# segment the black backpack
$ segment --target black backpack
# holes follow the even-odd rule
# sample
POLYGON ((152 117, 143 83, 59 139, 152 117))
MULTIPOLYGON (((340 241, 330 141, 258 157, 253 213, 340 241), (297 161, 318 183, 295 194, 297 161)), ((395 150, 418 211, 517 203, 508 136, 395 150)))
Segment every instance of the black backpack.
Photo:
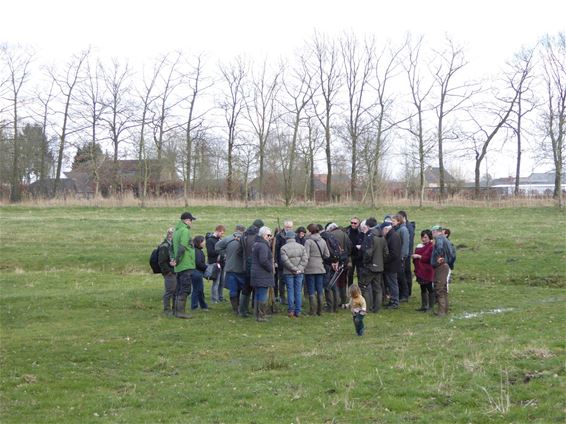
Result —
POLYGON ((154 274, 159 274, 162 272, 161 271, 158 260, 158 254, 160 245, 158 247, 154 249, 151 253, 149 260, 149 263, 152 270, 154 274))
POLYGON ((328 247, 330 255, 325 261, 325 263, 330 264, 334 262, 339 262, 344 263, 345 253, 335 236, 329 232, 326 231, 321 234, 321 236, 325 241, 328 247))

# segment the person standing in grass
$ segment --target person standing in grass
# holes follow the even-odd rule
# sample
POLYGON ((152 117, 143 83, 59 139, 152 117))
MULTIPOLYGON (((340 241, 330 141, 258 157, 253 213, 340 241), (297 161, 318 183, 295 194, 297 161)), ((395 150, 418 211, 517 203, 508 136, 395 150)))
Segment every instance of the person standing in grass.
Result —
POLYGON ((254 290, 254 308, 256 321, 261 322, 265 322, 266 318, 268 303, 268 289, 275 286, 274 277, 274 273, 273 256, 270 244, 273 238, 272 232, 270 228, 264 226, 259 229, 258 234, 252 248, 252 257, 250 274, 251 284, 254 290))
POLYGON ((245 230, 244 225, 237 224, 233 234, 217 242, 214 249, 221 255, 225 255, 225 270, 226 274, 225 279, 230 295, 230 302, 234 313, 238 315, 239 302, 240 296, 245 284, 246 276, 244 268, 243 253, 242 245, 240 241, 245 230))
POLYGON ((357 336, 363 336, 365 328, 363 320, 366 313, 366 302, 364 298, 361 293, 360 288, 354 284, 349 288, 350 300, 348 305, 351 311, 353 316, 353 320, 357 336))
POLYGON ((280 253, 281 249, 286 243, 285 233, 293 230, 293 221, 288 219, 284 221, 282 230, 278 231, 275 237, 275 265, 277 273, 276 274, 277 283, 274 288, 275 296, 276 297, 275 301, 283 304, 287 304, 286 295, 285 297, 286 287, 286 283, 283 271, 283 266, 280 253))
POLYGON ((401 268, 401 241, 399 235, 393 230, 392 223, 385 221, 380 227, 387 243, 388 252, 389 252, 384 262, 384 278, 388 288, 389 288, 390 301, 386 306, 387 309, 399 309, 399 288, 397 280, 397 276, 401 268))
POLYGON ((200 306, 203 311, 208 311, 209 309, 204 296, 204 287, 203 274, 207 267, 205 256, 203 250, 205 247, 205 238, 199 234, 193 239, 193 244, 195 251, 195 269, 192 273, 191 278, 192 284, 191 305, 191 309, 194 310, 200 306))
POLYGON ((432 232, 426 228, 425 230, 421 231, 421 243, 416 246, 415 252, 412 256, 414 267, 414 271, 416 279, 420 286, 421 292, 421 307, 417 311, 425 312, 433 308, 435 302, 435 298, 433 285, 434 277, 434 269, 431 264, 432 253, 434 246, 432 232))
POLYGON ((284 235, 286 242, 281 248, 280 253, 283 277, 287 288, 288 314, 289 318, 300 317, 302 302, 302 290, 304 273, 304 269, 308 261, 306 250, 302 245, 296 242, 294 231, 286 231, 284 235))
POLYGON ((176 277, 171 256, 172 252, 172 242, 174 230, 173 228, 168 228, 164 241, 159 245, 158 254, 158 262, 164 281, 163 309, 163 313, 168 316, 174 315, 175 305, 176 277))
POLYGON ((304 271, 308 288, 309 300, 309 315, 321 315, 323 302, 323 288, 326 271, 323 261, 330 257, 329 249, 326 243, 319 234, 319 225, 312 223, 307 226, 309 234, 305 243, 305 248, 308 257, 308 261, 304 271), (315 310, 315 292, 316 296, 316 313, 315 310))
POLYGON ((173 237, 173 251, 175 268, 174 269, 177 275, 176 296, 175 317, 185 319, 192 317, 185 313, 187 298, 191 291, 192 282, 191 277, 192 272, 195 268, 195 250, 191 243, 191 234, 190 230, 192 223, 196 218, 189 212, 183 212, 180 218, 180 222, 176 225, 173 237))
POLYGON ((400 266, 397 274, 397 278, 399 290, 399 298, 400 302, 408 302, 409 294, 408 283, 406 280, 405 269, 405 265, 411 253, 410 246, 410 238, 409 231, 404 221, 404 217, 398 213, 392 216, 393 229, 399 236, 401 243, 401 251, 400 266))
POLYGON ((440 316, 446 316, 448 313, 448 292, 447 288, 450 269, 449 263, 453 262, 456 257, 452 258, 452 252, 448 241, 444 234, 441 225, 436 225, 431 228, 432 235, 434 238, 434 246, 431 258, 431 264, 434 269, 434 283, 437 305, 438 303, 438 309, 435 315, 440 316))
POLYGON ((371 306, 371 312, 378 313, 382 305, 383 297, 383 282, 384 262, 389 252, 387 243, 374 217, 371 217, 366 220, 367 233, 362 249, 362 265, 365 272, 365 277, 361 280, 364 284, 363 289, 361 283, 359 284, 362 289, 362 295, 366 295, 371 306))
MULTIPOLYGON (((208 233, 205 239, 206 241, 206 245, 208 264, 217 263, 222 266, 221 262, 222 255, 220 255, 216 252, 215 247, 216 243, 224 236, 225 230, 225 226, 220 224, 216 226, 214 233, 208 233)), ((223 285, 224 275, 223 268, 219 269, 217 277, 212 283, 211 288, 211 296, 210 298, 212 304, 217 303, 223 300, 223 285)))

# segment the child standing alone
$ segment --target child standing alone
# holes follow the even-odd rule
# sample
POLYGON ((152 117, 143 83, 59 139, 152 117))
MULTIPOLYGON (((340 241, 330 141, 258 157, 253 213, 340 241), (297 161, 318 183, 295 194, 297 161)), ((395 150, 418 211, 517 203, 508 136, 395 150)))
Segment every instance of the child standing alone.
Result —
POLYGON ((350 299, 349 306, 351 310, 353 316, 353 320, 355 327, 357 336, 362 336, 364 333, 364 326, 363 319, 366 314, 366 302, 364 298, 361 294, 360 289, 358 285, 352 284, 349 289, 350 299))

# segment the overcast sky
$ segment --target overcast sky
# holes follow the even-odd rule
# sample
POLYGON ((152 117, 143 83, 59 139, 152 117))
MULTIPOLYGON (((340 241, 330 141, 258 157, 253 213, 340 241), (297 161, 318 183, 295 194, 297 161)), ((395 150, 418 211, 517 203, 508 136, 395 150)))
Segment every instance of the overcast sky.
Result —
POLYGON ((401 40, 406 32, 425 35, 429 43, 448 34, 466 48, 466 57, 470 64, 469 71, 497 72, 504 62, 523 46, 533 46, 544 34, 566 31, 566 1, 560 0, 406 0, 401 2, 373 0, 199 0, 162 0, 158 1, 100 0, 89 2, 78 0, 5 0, 1 7, 0 42, 29 44, 35 47, 42 61, 66 60, 73 54, 91 45, 102 55, 128 58, 134 62, 151 61, 157 54, 179 48, 188 53, 205 53, 208 57, 228 60, 239 54, 255 57, 268 55, 274 58, 290 54, 312 36, 314 29, 331 35, 354 31, 360 35, 374 34, 380 39, 401 40))

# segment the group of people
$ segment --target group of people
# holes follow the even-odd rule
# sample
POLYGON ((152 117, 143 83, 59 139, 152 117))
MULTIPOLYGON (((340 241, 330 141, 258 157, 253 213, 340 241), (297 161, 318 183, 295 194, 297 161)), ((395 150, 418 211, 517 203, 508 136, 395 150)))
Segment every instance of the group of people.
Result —
POLYGON ((250 316, 250 302, 256 321, 263 322, 279 305, 286 305, 289 318, 300 318, 303 313, 303 295, 308 301, 308 315, 321 315, 324 311, 335 312, 342 308, 349 308, 352 312, 357 335, 363 335, 364 328, 363 319, 367 312, 379 312, 381 308, 398 309, 401 302, 407 302, 412 293, 413 271, 421 290, 421 305, 418 311, 430 311, 437 304, 436 315, 443 316, 448 313, 448 285, 456 257, 454 246, 449 240, 450 230, 437 225, 420 232, 421 243, 414 247, 415 223, 409 221, 405 210, 385 217, 381 223, 374 216, 363 220, 352 216, 349 226, 342 228, 331 221, 324 226, 315 223, 295 228, 292 220, 284 221, 283 227, 275 233, 260 219, 256 219, 251 226, 236 225, 232 234, 225 237, 226 227, 219 224, 212 233, 191 237, 191 227, 196 218, 189 212, 183 212, 175 229, 168 228, 165 240, 159 246, 159 264, 164 280, 165 291, 163 297, 164 314, 189 319, 186 309, 187 298, 191 295, 191 309, 210 310, 204 295, 204 274, 212 279, 210 299, 212 303, 224 302, 224 286, 229 290, 229 298, 234 314, 244 318, 250 316))

